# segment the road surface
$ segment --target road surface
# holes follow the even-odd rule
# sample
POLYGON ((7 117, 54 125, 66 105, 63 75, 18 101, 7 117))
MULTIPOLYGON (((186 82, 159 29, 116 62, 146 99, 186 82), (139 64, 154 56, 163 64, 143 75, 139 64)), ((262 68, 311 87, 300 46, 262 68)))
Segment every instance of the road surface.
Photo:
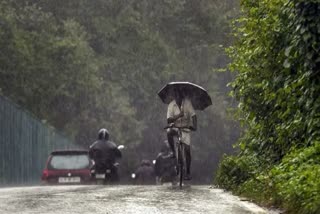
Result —
POLYGON ((0 189, 0 214, 11 213, 18 213, 31 214, 41 213, 64 214, 83 213, 118 214, 122 213, 137 214, 141 213, 145 214, 149 213, 164 214, 208 213, 221 214, 225 214, 270 213, 275 214, 275 211, 268 211, 253 204, 245 201, 241 201, 238 197, 232 195, 220 189, 212 189, 207 186, 198 186, 186 187, 181 190, 179 188, 168 186, 98 186, 91 185, 87 186, 51 186, 29 187, 5 188, 0 189))

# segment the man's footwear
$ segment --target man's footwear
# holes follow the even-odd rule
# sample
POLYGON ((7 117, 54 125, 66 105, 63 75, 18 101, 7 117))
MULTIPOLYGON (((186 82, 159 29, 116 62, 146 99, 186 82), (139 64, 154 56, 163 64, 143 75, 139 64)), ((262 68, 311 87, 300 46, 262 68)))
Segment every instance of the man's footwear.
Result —
POLYGON ((187 174, 184 176, 184 180, 191 180, 192 179, 190 175, 191 174, 187 174))

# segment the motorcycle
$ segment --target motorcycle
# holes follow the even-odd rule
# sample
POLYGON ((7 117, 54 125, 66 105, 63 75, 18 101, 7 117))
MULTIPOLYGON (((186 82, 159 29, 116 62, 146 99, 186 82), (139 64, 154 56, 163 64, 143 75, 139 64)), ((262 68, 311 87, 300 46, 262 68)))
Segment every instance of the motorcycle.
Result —
POLYGON ((117 171, 117 167, 118 163, 113 164, 108 165, 102 164, 98 165, 94 164, 93 169, 91 169, 91 176, 96 184, 100 185, 104 184, 117 182, 119 179, 117 171))
MULTIPOLYGON (((131 176, 133 184, 150 184, 150 179, 149 181, 145 180, 142 178, 142 180, 138 180, 141 179, 141 177, 139 177, 139 175, 143 177, 143 176, 147 176, 146 175, 142 175, 141 172, 140 170, 140 174, 138 171, 135 172, 130 174, 132 175, 131 176), (137 172, 139 174, 137 175, 136 172, 137 172)), ((156 162, 156 160, 153 160, 152 162, 152 166, 154 169, 154 165, 156 162)), ((151 182, 152 184, 152 181, 151 182)))
MULTIPOLYGON (((91 176, 94 182, 95 183, 99 185, 107 184, 110 183, 114 183, 119 181, 118 170, 119 163, 102 163, 96 164, 93 160, 93 164, 91 170, 91 176)), ((124 149, 124 147, 123 145, 119 145, 118 148, 120 150, 124 149)))

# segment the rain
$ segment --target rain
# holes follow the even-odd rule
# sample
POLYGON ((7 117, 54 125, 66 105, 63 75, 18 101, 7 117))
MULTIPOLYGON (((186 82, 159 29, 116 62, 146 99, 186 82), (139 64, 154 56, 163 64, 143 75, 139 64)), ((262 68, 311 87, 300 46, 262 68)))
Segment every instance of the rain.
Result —
POLYGON ((217 1, 205 0, 95 0, 42 1, 30 0, 0 0, 0 213, 247 213, 296 213, 316 213, 320 211, 317 180, 318 164, 318 98, 318 53, 314 48, 320 43, 313 27, 318 26, 318 3, 303 3, 293 0, 287 2, 274 0, 266 1, 236 0, 217 1), (306 186, 299 181, 306 181, 306 186))

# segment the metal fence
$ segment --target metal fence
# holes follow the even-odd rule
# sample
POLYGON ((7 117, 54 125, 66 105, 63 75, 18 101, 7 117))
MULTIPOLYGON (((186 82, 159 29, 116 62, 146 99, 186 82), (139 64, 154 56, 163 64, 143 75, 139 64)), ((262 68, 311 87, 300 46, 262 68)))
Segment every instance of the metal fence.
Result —
POLYGON ((71 140, 60 134, 53 128, 41 122, 28 112, 24 110, 6 98, 0 96, 0 185, 32 184, 40 181, 41 174, 49 154, 52 150, 63 149, 77 148, 77 146, 73 144, 71 140))

